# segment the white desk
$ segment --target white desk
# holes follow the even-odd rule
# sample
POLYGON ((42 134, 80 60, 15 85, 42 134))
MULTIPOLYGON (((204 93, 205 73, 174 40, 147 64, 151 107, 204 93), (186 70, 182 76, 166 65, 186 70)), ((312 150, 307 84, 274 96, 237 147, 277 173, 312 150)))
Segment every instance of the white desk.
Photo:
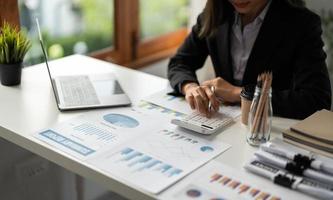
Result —
MULTIPOLYGON (((21 85, 16 87, 8 87, 0 86, 0 136, 5 139, 22 147, 82 176, 100 183, 111 190, 128 198, 135 199, 148 199, 157 197, 136 188, 131 188, 121 183, 114 178, 109 176, 100 170, 90 165, 64 153, 34 138, 31 134, 41 129, 49 127, 54 124, 76 116, 88 111, 58 112, 47 73, 45 64, 40 64, 35 66, 23 69, 22 81, 21 85)), ((76 74, 95 73, 114 72, 118 78, 122 86, 134 103, 144 97, 167 87, 168 81, 164 79, 87 57, 85 56, 76 55, 50 62, 51 69, 53 74, 76 74)), ((256 148, 252 147, 246 143, 245 138, 246 128, 239 123, 236 123, 222 133, 216 136, 216 139, 232 145, 230 149, 215 159, 237 169, 242 168, 243 164, 252 156, 256 148)), ((293 120, 278 118, 273 118, 273 137, 280 136, 281 131, 296 122, 293 120)))

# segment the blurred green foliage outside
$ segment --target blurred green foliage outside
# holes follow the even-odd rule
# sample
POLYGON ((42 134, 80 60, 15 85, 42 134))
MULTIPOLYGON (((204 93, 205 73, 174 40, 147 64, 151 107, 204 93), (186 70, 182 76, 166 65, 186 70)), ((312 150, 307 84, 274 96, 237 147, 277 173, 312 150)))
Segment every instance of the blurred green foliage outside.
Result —
MULTIPOLYGON (((67 0, 71 7, 70 11, 72 16, 80 19, 82 30, 76 34, 53 36, 53 30, 48 30, 46 27, 42 29, 44 40, 47 47, 50 59, 66 56, 75 53, 74 46, 79 43, 84 44, 86 53, 91 52, 112 46, 114 41, 114 1, 110 0, 81 0, 71 1, 67 0)), ((187 26, 188 16, 188 10, 189 0, 140 0, 140 22, 141 38, 149 38, 154 37, 177 30, 178 28, 187 26)), ((25 60, 26 65, 29 65, 42 62, 44 61, 36 33, 35 31, 31 37, 33 47, 28 54, 25 60)), ((41 0, 41 3, 47 3, 46 0, 41 0)), ((41 19, 44 16, 39 15, 41 19)), ((33 14, 34 11, 29 11, 33 14)), ((32 26, 34 26, 32 21, 32 26)))
POLYGON ((186 27, 188 22, 189 14, 189 0, 140 0, 140 18, 141 38, 149 38, 174 31, 182 27, 186 27))

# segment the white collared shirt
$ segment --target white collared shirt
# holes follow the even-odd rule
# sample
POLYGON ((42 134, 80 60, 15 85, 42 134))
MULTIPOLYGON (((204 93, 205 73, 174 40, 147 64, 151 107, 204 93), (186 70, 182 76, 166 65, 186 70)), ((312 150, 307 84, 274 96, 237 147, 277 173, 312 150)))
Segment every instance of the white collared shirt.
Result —
POLYGON ((241 83, 247 64, 248 59, 250 55, 255 41, 268 10, 271 3, 271 0, 270 0, 265 7, 257 17, 250 23, 244 26, 244 27, 242 32, 242 25, 241 18, 240 14, 235 11, 235 18, 234 23, 232 27, 231 34, 231 56, 233 68, 233 78, 237 81, 235 82, 241 83))

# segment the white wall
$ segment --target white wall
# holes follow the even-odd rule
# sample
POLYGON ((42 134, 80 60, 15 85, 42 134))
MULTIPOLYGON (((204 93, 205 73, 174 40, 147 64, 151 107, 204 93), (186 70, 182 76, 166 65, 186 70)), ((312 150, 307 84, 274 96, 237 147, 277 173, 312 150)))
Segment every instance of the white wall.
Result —
POLYGON ((333 9, 333 1, 331 0, 307 0, 305 1, 308 8, 309 7, 310 9, 314 9, 314 10, 318 11, 322 9, 333 9))
POLYGON ((206 0, 191 0, 190 5, 190 13, 191 11, 190 15, 189 24, 190 28, 196 23, 197 17, 202 11, 206 3, 206 0))

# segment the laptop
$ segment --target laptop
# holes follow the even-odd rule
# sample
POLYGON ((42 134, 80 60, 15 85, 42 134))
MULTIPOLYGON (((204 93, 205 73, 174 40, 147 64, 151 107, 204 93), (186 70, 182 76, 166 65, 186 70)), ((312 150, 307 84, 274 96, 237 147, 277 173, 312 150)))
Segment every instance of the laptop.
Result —
POLYGON ((101 108, 121 106, 126 106, 131 104, 129 97, 125 93, 113 73, 89 75, 61 76, 52 77, 48 61, 47 53, 44 47, 44 43, 42 37, 39 24, 38 19, 36 19, 37 28, 39 36, 40 43, 48 72, 50 80, 55 97, 58 109, 61 111, 71 110, 86 109, 101 108))

